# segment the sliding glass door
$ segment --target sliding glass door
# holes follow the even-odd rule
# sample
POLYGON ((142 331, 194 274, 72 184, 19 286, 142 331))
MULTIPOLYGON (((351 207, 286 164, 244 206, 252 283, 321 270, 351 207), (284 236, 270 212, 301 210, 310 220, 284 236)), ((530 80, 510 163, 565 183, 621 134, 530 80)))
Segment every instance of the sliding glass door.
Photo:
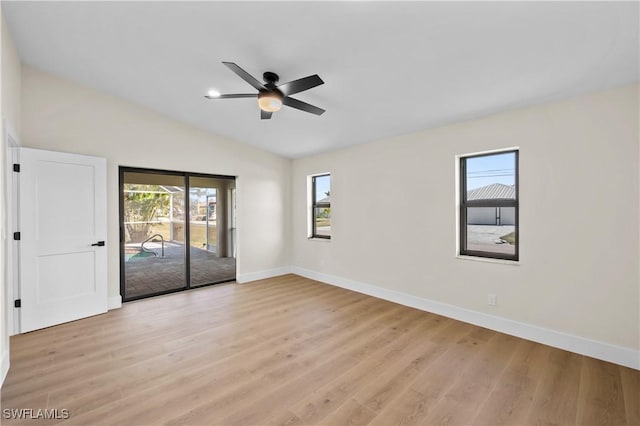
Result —
POLYGON ((235 234, 235 178, 229 177, 120 167, 121 277, 121 293, 125 301, 227 281, 234 280, 236 268, 234 240, 235 234))
POLYGON ((195 287, 214 282, 231 280, 235 278, 235 258, 232 251, 232 230, 231 230, 233 210, 231 193, 235 188, 235 180, 198 176, 190 176, 189 180, 190 270, 190 286, 195 287))

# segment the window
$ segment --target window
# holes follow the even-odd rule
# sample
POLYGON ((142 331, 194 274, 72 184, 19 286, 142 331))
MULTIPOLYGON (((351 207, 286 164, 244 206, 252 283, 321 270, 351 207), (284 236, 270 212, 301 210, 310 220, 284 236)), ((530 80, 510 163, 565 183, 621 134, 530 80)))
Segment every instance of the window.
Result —
POLYGON ((519 251, 518 226, 518 150, 512 150, 485 154, 460 157, 460 254, 481 257, 511 260, 518 260, 519 251))
POLYGON ((312 206, 311 211, 311 238, 318 238, 331 239, 331 206, 330 199, 331 183, 329 174, 324 174, 311 177, 312 206))

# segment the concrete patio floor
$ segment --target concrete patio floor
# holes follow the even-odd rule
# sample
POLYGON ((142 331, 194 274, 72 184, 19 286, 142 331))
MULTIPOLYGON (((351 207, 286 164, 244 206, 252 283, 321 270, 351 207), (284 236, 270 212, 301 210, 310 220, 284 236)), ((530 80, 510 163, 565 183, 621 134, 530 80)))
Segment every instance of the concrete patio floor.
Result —
MULTIPOLYGON (((161 256, 161 243, 146 243, 144 247, 154 252, 156 256, 151 255, 147 257, 131 257, 125 261, 125 299, 172 290, 185 288, 185 271, 184 244, 172 242, 165 242, 164 257, 161 256)), ((222 281, 235 279, 236 269, 236 259, 231 257, 225 258, 220 258, 214 253, 191 246, 191 287, 222 281)), ((139 244, 128 244, 127 248, 140 248, 139 244)))

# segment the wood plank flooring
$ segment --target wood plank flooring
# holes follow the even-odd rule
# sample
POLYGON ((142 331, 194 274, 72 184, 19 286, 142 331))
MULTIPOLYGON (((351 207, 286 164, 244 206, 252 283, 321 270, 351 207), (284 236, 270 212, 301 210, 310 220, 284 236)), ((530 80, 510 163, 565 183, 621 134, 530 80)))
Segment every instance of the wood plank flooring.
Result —
POLYGON ((101 315, 11 338, 11 368, 1 392, 2 424, 131 425, 379 425, 445 424, 468 425, 531 424, 640 425, 640 372, 589 358, 295 276, 289 275, 243 285, 227 284, 125 304, 123 308, 101 315), (41 409, 68 409, 69 419, 7 419, 7 410, 20 408, 41 409))

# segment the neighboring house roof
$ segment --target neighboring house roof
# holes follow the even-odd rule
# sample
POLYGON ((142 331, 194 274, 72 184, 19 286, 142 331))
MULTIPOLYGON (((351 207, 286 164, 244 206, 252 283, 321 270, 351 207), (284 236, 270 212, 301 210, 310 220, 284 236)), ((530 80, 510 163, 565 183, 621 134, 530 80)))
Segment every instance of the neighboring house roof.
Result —
POLYGON ((330 203, 330 196, 328 196, 319 200, 316 200, 316 203, 320 204, 321 203, 328 203, 326 204, 330 203))
POLYGON ((493 184, 467 191, 467 200, 497 199, 515 199, 515 187, 498 183, 493 184))
POLYGON ((184 192, 184 189, 180 187, 165 185, 158 185, 165 190, 170 193, 184 192))

